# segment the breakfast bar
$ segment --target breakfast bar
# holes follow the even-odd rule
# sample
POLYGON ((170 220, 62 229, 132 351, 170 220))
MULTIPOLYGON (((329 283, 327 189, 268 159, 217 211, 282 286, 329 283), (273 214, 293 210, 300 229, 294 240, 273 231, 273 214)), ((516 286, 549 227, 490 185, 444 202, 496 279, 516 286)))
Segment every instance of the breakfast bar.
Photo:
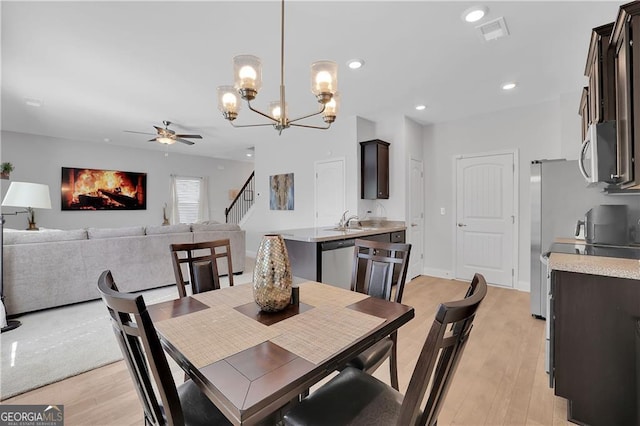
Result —
POLYGON ((372 223, 361 221, 359 226, 341 228, 333 227, 326 227, 306 228, 277 231, 284 238, 292 268, 293 275, 314 281, 321 282, 345 288, 349 288, 350 281, 353 264, 353 248, 355 239, 363 239, 391 243, 404 243, 406 226, 403 221, 388 221, 372 223))

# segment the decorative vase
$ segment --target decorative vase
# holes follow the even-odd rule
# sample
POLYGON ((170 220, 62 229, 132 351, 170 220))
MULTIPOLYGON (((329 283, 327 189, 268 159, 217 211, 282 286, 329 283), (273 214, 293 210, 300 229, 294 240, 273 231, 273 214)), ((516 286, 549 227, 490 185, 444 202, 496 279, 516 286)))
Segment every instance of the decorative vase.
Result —
POLYGON ((290 304, 292 283, 292 273, 287 251, 284 241, 281 235, 273 234, 268 234, 263 237, 257 252, 253 280, 253 292, 255 301, 263 312, 276 312, 281 310, 290 304))

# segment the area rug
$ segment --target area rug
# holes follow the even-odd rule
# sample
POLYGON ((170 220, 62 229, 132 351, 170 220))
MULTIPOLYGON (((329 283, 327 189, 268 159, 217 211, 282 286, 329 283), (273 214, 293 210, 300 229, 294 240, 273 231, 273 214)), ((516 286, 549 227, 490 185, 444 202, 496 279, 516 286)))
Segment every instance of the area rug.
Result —
MULTIPOLYGON (((22 324, 19 328, 0 334, 1 361, 0 366, 0 399, 3 400, 28 391, 93 369, 122 359, 122 355, 112 330, 106 308, 101 300, 98 300, 24 315, 18 318, 22 324)), ((142 292, 148 305, 177 298, 178 294, 175 285, 142 292)), ((251 282, 251 274, 246 273, 233 278, 235 285, 251 282)))

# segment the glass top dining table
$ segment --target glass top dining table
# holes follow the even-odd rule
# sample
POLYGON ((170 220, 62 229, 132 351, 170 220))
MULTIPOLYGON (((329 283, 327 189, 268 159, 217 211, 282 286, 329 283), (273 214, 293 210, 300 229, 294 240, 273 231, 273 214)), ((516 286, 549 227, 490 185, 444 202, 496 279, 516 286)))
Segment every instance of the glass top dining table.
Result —
POLYGON ((238 285, 148 306, 148 310, 166 351, 233 424, 256 424, 267 418, 335 370, 341 369, 350 359, 414 318, 414 308, 321 283, 308 281, 296 284, 299 288, 299 303, 290 305, 280 312, 272 313, 262 312, 253 299, 252 284, 238 285))

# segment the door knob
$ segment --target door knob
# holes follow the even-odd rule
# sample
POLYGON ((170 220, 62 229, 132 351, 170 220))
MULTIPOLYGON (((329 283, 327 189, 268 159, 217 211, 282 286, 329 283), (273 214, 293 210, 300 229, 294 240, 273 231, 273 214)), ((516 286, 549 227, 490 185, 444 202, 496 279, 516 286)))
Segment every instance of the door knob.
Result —
POLYGON ((411 226, 414 227, 419 226, 417 224, 413 223, 412 222, 411 226))
POLYGON ((457 226, 460 227, 466 227, 467 225, 462 223, 458 223, 457 226))

